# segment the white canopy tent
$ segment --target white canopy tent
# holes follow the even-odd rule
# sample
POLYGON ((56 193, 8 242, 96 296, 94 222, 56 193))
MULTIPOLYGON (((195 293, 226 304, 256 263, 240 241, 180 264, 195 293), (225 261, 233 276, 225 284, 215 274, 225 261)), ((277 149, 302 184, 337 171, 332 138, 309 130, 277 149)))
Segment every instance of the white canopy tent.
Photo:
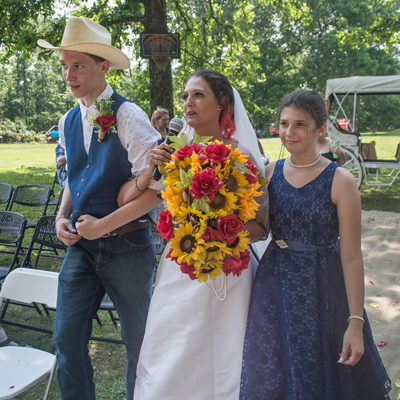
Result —
POLYGON ((325 98, 327 99, 332 94, 346 95, 351 93, 366 94, 400 94, 400 76, 395 75, 393 76, 359 76, 327 80, 326 93, 325 98))

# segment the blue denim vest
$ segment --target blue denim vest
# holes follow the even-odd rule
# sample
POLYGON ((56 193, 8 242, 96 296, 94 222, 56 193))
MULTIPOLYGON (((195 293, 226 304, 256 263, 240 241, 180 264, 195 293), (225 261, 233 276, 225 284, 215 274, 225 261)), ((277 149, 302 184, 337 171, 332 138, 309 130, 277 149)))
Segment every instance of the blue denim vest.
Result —
MULTIPOLYGON (((128 159, 127 151, 121 143, 117 133, 108 132, 103 142, 98 142, 98 128, 93 129, 89 153, 87 155, 85 150, 82 135, 81 114, 79 104, 69 112, 65 120, 64 132, 68 165, 68 182, 73 205, 71 219, 73 226, 80 215, 89 214, 97 218, 102 218, 118 209, 117 198, 120 188, 131 176, 131 164, 128 159)), ((115 117, 119 108, 127 100, 115 92, 111 97, 115 102, 112 108, 115 117)))

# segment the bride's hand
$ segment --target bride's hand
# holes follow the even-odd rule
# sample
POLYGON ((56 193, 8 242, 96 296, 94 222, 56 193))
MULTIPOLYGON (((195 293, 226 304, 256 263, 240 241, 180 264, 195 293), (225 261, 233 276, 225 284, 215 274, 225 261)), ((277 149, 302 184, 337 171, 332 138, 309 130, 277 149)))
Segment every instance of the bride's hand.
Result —
POLYGON ((150 156, 150 169, 154 171, 154 167, 161 164, 168 163, 171 159, 171 155, 174 151, 174 149, 165 143, 163 143, 152 150, 151 149, 150 156))

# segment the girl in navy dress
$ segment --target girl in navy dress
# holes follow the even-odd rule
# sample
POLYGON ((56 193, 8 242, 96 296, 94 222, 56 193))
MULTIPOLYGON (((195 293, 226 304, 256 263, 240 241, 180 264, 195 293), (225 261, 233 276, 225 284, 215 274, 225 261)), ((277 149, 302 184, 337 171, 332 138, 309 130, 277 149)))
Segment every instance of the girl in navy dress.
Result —
POLYGON ((317 138, 326 132, 326 114, 324 101, 318 93, 299 89, 284 99, 280 109, 280 139, 290 154, 289 158, 270 164, 266 167, 266 176, 269 181, 270 217, 272 240, 258 267, 251 298, 245 341, 240 400, 372 400, 389 399, 390 381, 377 351, 364 308, 364 279, 361 246, 361 202, 354 177, 345 169, 321 156, 316 149, 317 138))

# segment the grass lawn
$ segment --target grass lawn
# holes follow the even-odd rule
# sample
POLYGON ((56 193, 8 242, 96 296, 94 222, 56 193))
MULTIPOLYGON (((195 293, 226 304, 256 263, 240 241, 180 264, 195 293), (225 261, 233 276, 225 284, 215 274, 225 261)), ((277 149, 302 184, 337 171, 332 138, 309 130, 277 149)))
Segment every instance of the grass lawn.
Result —
MULTIPOLYGON (((0 144, 0 182, 11 184, 15 187, 23 184, 43 184, 51 186, 55 172, 55 144, 19 144, 0 144)), ((124 346, 99 342, 90 342, 90 353, 94 367, 97 392, 97 399, 121 400, 125 398, 125 351, 124 346)), ((363 184, 360 191, 364 210, 374 210, 400 212, 400 179, 391 187, 367 187, 363 184)), ((368 142, 373 140, 377 141, 377 153, 379 158, 386 159, 394 159, 394 154, 400 139, 400 132, 389 132, 391 133, 363 134, 363 141, 368 142)), ((6 325, 5 329, 9 337, 18 342, 26 342, 34 347, 48 351, 51 351, 51 336, 6 325)), ((50 317, 37 315, 35 311, 23 307, 12 306, 8 318, 51 328, 54 315, 50 317)), ((120 337, 107 314, 100 312, 103 328, 94 321, 93 335, 116 338, 120 337)), ((281 143, 279 138, 261 139, 265 152, 270 155, 272 161, 289 156, 285 150, 280 158, 281 143)), ((45 384, 43 383, 25 394, 17 397, 21 400, 30 400, 42 398, 45 384)), ((47 258, 40 261, 39 268, 56 271, 60 268, 61 261, 47 258)), ((21 207, 14 210, 22 213, 31 221, 36 220, 42 214, 40 210, 27 211, 21 207)), ((56 380, 55 379, 49 399, 59 400, 60 396, 56 380)), ((10 258, 4 257, 0 259, 0 265, 5 266, 10 258)), ((29 244, 30 232, 26 236, 25 244, 29 244)))

